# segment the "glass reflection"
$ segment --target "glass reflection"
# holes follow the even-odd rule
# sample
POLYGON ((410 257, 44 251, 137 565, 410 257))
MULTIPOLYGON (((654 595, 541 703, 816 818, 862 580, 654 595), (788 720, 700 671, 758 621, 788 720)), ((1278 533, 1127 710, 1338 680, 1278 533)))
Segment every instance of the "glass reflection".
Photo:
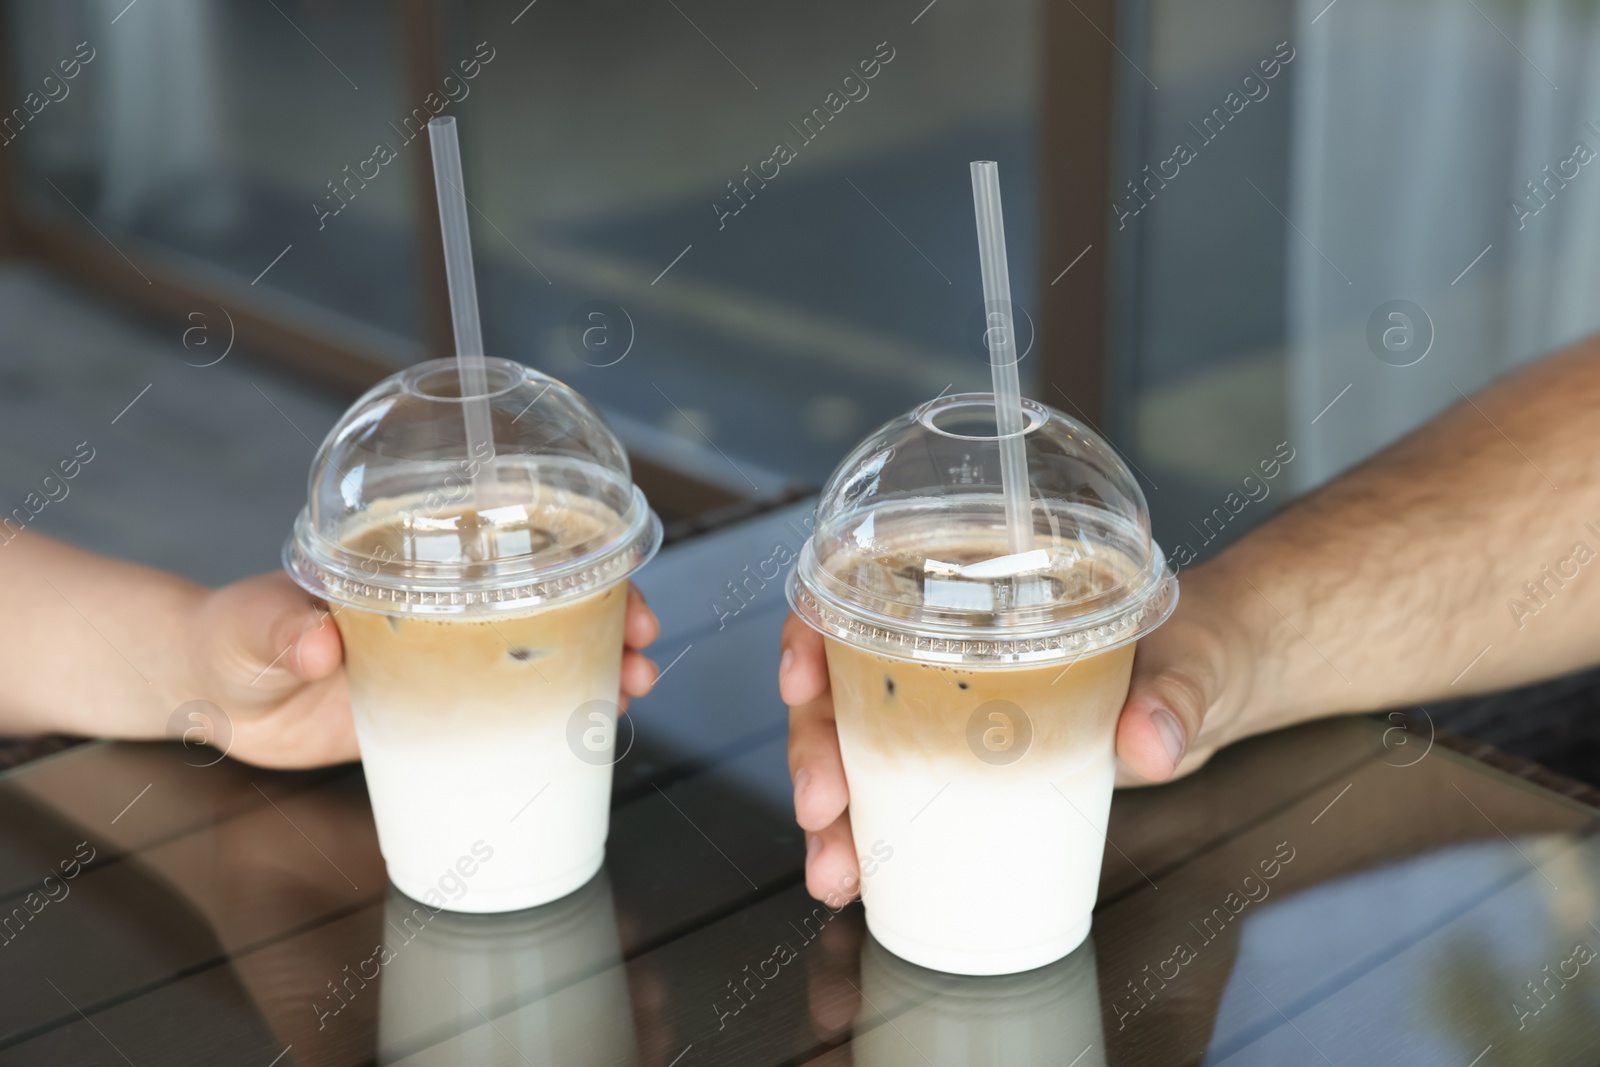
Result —
POLYGON ((638 1063, 629 996, 609 878, 604 871, 572 895, 545 906, 509 914, 471 915, 432 910, 391 888, 385 909, 385 937, 376 1056, 378 1064, 446 1065, 497 1062, 512 1048, 523 1061, 579 1066, 638 1063))
POLYGON ((68 0, 57 4, 7 4, 10 59, 19 85, 53 92, 61 99, 16 139, 19 208, 24 215, 99 243, 103 237, 145 271, 157 255, 165 268, 269 302, 276 314, 317 323, 410 362, 420 336, 411 209, 417 159, 427 160, 428 147, 416 144, 404 71, 401 9, 378 1, 230 5, 184 0, 131 4, 104 0, 68 0), (79 63, 82 74, 44 86, 43 77, 78 69, 62 60, 79 63))
MULTIPOLYGON (((824 479, 844 447, 882 421, 938 393, 988 388, 967 160, 1000 161, 1015 300, 1038 314, 1035 214, 1042 6, 1031 0, 996 0, 978 7, 939 4, 914 26, 871 5, 830 0, 795 7, 716 1, 679 12, 668 5, 536 5, 508 32, 509 13, 483 0, 442 1, 435 61, 444 68, 489 39, 503 55, 459 106, 464 163, 473 200, 473 243, 487 350, 554 374, 600 405, 626 441, 741 494, 824 479), (759 92, 703 42, 686 13, 751 77, 759 92), (824 127, 816 110, 837 89, 824 127)), ((1040 371, 1038 351, 1019 367, 1026 380, 1040 371)))
POLYGON ((1263 905, 1242 925, 1234 968, 1221 997, 1205 1065, 1319 1062, 1318 1053, 1337 1062, 1467 1063, 1493 1045, 1493 1063, 1590 1063, 1600 1038, 1600 848, 1594 837, 1551 834, 1458 846, 1333 881, 1263 905))
POLYGON ((1019 974, 989 977, 958 976, 929 970, 897 958, 869 936, 860 955, 860 1009, 855 1019, 854 1062, 858 1067, 933 1067, 994 1064, 1104 1067, 1106 1060, 1093 937, 1072 954, 1048 966, 1019 974))

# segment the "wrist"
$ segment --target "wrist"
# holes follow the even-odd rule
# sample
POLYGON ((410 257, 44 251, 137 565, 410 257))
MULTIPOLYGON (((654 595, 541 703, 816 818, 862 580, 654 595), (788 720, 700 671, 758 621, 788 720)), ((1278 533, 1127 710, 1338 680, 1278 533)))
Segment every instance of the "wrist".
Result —
POLYGON ((219 624, 210 608, 219 590, 184 582, 184 589, 174 591, 171 607, 179 637, 169 649, 162 698, 167 716, 187 702, 213 695, 214 652, 219 624))
POLYGON ((87 709, 93 718, 79 726, 78 733, 127 740, 159 740, 165 738, 171 713, 194 695, 195 644, 198 637, 196 619, 209 590, 174 576, 163 575, 140 589, 136 607, 137 618, 130 618, 117 645, 146 684, 134 681, 116 708, 87 709))
POLYGON ((1181 635, 1185 644, 1202 651, 1199 658, 1208 676, 1203 685, 1208 701, 1201 737, 1192 741, 1192 747, 1210 749, 1281 724, 1271 721, 1281 704, 1272 665, 1277 658, 1271 644, 1274 632, 1263 617, 1261 608, 1270 609, 1225 555, 1184 572, 1181 578, 1180 610, 1173 620, 1190 632, 1181 635))
POLYGON ((0 560, 0 606, 4 608, 4 665, 10 668, 6 697, 0 704, 0 731, 16 734, 63 733, 91 737, 146 739, 163 737, 175 698, 188 689, 192 628, 189 621, 207 591, 178 577, 139 565, 96 556, 30 532, 12 541, 0 560))
POLYGON ((69 689, 73 694, 68 700, 40 702, 38 718, 22 727, 36 732, 130 740, 157 740, 166 736, 170 714, 191 696, 193 619, 207 590, 164 574, 163 581, 143 584, 138 593, 117 607, 129 610, 91 611, 96 638, 106 654, 95 661, 90 674, 69 689))
POLYGON ((1348 681, 1325 659, 1317 644, 1328 645, 1327 637, 1313 638, 1312 615, 1304 590, 1275 580, 1289 571, 1271 565, 1268 553, 1257 551, 1241 555, 1234 546, 1203 567, 1213 601, 1219 605, 1219 626, 1226 634, 1230 675, 1229 712, 1236 725, 1236 736, 1246 736, 1288 726, 1343 710, 1349 699, 1348 681))
POLYGON ((165 599, 165 609, 172 623, 173 640, 167 644, 161 680, 152 679, 160 705, 160 721, 156 723, 157 737, 170 737, 168 726, 174 711, 190 701, 206 697, 213 689, 208 680, 211 665, 209 653, 215 633, 215 621, 208 619, 207 607, 217 594, 215 589, 178 581, 165 599))

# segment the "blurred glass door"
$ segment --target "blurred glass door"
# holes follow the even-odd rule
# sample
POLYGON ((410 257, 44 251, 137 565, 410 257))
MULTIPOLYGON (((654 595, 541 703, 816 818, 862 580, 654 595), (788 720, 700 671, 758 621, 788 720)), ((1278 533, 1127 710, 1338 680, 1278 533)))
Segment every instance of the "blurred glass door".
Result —
POLYGON ((1159 539, 1180 562, 1209 556, 1290 498, 1362 460, 1493 378, 1600 327, 1600 252, 1590 237, 1600 216, 1600 64, 1600 15, 1595 6, 1545 0, 1388 2, 1377 0, 1225 0, 1198 6, 1167 0, 1123 0, 1118 7, 1117 128, 1108 223, 1111 261, 1111 431, 1147 479, 1159 539))
POLYGON ((913 23, 917 7, 828 2, 785 8, 709 0, 641 5, 614 0, 528 7, 512 25, 504 4, 457 0, 441 5, 439 63, 448 68, 479 41, 491 41, 502 57, 460 108, 489 347, 555 373, 604 405, 633 441, 693 464, 699 475, 748 494, 793 481, 819 483, 853 442, 887 418, 942 392, 986 388, 987 368, 978 335, 980 292, 967 161, 984 157, 1002 162, 1017 302, 1034 306, 1036 49, 1032 0, 932 7, 913 23))
POLYGON ((399 7, 376 0, 329 3, 299 0, 223 4, 202 0, 71 0, 57 4, 8 4, 10 97, 29 113, 29 93, 49 100, 37 113, 6 128, 18 213, 33 225, 77 232, 145 279, 169 266, 333 332, 354 336, 399 364, 418 358, 422 325, 416 308, 415 167, 427 164, 426 149, 400 147, 391 159, 378 146, 398 140, 390 124, 406 115, 399 7), (68 78, 62 61, 75 61, 75 76, 68 78))

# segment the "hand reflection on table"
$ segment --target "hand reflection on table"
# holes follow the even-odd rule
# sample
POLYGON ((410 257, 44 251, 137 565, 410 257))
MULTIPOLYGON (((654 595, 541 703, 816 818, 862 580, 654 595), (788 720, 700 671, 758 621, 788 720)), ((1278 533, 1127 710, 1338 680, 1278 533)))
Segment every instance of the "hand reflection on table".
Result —
MULTIPOLYGON (((147 782, 159 772, 160 821, 125 819, 112 828, 123 839, 100 844, 109 855, 116 844, 143 849, 120 863, 164 889, 172 908, 167 924, 203 925, 216 944, 207 954, 228 957, 226 982, 242 994, 227 1010, 228 1026, 255 1029, 272 1056, 292 1045, 284 1064, 371 1062, 376 1047, 379 1063, 522 1062, 518 1052, 538 1062, 666 1067, 658 1053, 675 1040, 664 1020, 664 991, 651 992, 649 967, 624 968, 611 890, 605 871, 569 897, 541 908, 503 915, 475 916, 433 910, 389 888, 361 776, 348 773, 301 790, 283 790, 264 780, 270 801, 252 787, 258 773, 229 763, 198 769, 181 766, 167 746, 118 746, 115 767, 147 782), (161 829, 216 804, 214 796, 232 778, 244 779, 227 788, 240 809, 148 846, 161 829), (631 1020, 637 1010, 641 1044, 636 1048, 631 1020)), ((34 784, 39 813, 7 821, 28 827, 80 808, 113 810, 131 790, 113 774, 34 784)), ((121 921, 132 928, 152 918, 130 914, 121 921)))
POLYGON ((987 1064, 1104 1067, 1106 1060, 1095 952, 1092 938, 1063 960, 1022 974, 976 977, 941 973, 909 963, 887 951, 858 923, 830 923, 809 963, 809 1000, 812 1028, 825 1043, 838 1039, 853 1027, 850 1060, 856 1067, 934 1067, 987 1064))

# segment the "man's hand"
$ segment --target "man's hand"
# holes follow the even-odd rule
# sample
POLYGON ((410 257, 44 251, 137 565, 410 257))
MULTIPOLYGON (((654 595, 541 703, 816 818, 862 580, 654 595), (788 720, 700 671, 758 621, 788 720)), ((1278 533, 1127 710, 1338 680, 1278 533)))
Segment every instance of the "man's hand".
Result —
POLYGON ((1183 572, 1178 608, 1170 619, 1137 645, 1129 693, 1117 725, 1118 786, 1148 785, 1188 774, 1202 767, 1218 749, 1250 733, 1272 728, 1276 724, 1247 722, 1245 714, 1256 686, 1251 670, 1264 648, 1252 625, 1251 603, 1239 601, 1238 591, 1249 586, 1226 572, 1225 564, 1214 563, 1183 572))
MULTIPOLYGON (((1142 785, 1163 781, 1198 770, 1217 749, 1249 732, 1270 728, 1271 723, 1247 723, 1242 714, 1251 692, 1252 638, 1243 618, 1249 602, 1236 609, 1232 591, 1245 586, 1210 566, 1184 572, 1179 605, 1172 618, 1138 645, 1130 690, 1117 727, 1118 785, 1142 785)), ((857 887, 857 856, 848 813, 849 794, 842 763, 822 637, 791 613, 783 629, 779 682, 783 698, 790 707, 789 757, 797 821, 807 834, 807 889, 817 899, 837 898, 841 886, 857 887)))
POLYGON ((813 898, 822 899, 837 895, 841 886, 856 887, 858 866, 848 812, 848 792, 841 757, 822 637, 791 612, 784 624, 779 674, 780 693, 790 708, 789 762, 794 788, 796 820, 806 833, 806 885, 813 898))
MULTIPOLYGON (((183 636, 190 682, 179 696, 212 701, 225 711, 232 734, 230 742, 221 730, 212 740, 242 761, 273 768, 321 766, 360 758, 342 666, 343 650, 337 625, 327 609, 279 573, 254 577, 200 595, 183 636)), ((657 674, 656 666, 639 651, 655 639, 660 625, 637 589, 629 588, 619 703, 649 693, 657 674)))

